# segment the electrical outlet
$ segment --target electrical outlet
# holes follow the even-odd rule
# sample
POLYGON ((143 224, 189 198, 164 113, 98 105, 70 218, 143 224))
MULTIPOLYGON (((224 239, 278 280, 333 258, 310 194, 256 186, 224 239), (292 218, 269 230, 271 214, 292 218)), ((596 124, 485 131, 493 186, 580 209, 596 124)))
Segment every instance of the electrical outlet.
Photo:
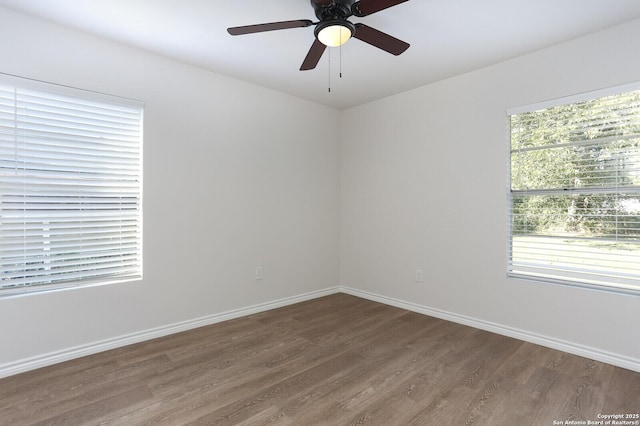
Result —
POLYGON ((415 272, 415 281, 418 282, 424 282, 424 273, 422 269, 416 269, 415 272))
POLYGON ((257 266, 256 268, 255 275, 255 279, 258 280, 262 280, 263 278, 263 267, 261 266, 257 266))

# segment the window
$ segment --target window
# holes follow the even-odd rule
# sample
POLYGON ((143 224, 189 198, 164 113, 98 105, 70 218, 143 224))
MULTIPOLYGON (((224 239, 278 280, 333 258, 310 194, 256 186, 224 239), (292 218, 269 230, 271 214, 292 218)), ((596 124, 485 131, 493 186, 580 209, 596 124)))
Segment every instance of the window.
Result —
POLYGON ((596 288, 632 292, 640 291, 640 84, 509 111, 511 144, 510 157, 509 250, 508 275, 558 282, 578 284, 596 288))
POLYGON ((142 172, 141 168, 142 122, 142 104, 138 102, 4 75, 0 75, 0 264, 1 268, 0 295, 82 285, 101 284, 142 278, 142 172))

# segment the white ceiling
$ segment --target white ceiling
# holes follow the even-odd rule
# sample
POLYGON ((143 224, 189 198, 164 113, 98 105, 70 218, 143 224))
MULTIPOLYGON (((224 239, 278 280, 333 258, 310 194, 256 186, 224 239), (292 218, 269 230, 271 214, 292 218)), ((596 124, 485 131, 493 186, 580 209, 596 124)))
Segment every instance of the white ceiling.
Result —
POLYGON ((292 29, 232 37, 226 31, 226 27, 296 19, 317 20, 309 0, 0 0, 0 5, 211 70, 217 73, 244 80, 339 109, 343 109, 476 69, 631 20, 640 18, 640 0, 412 0, 363 18, 352 18, 352 22, 361 22, 408 42, 412 47, 397 57, 355 39, 340 48, 327 49, 316 70, 300 72, 299 67, 313 41, 313 27, 292 29))

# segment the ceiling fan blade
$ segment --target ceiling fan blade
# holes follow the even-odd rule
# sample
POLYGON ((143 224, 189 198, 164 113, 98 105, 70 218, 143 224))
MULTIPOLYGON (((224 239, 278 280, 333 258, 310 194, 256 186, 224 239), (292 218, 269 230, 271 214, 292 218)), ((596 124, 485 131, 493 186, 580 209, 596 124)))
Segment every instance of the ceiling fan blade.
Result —
POLYGON ((361 0, 352 5, 352 11, 355 16, 361 17, 369 15, 404 2, 409 0, 361 0))
POLYGON ((381 49, 396 56, 401 54, 409 48, 410 44, 389 35, 366 25, 359 23, 355 24, 356 29, 354 37, 369 44, 381 49))
POLYGON ((311 20, 293 20, 289 21, 284 21, 244 26, 227 28, 228 33, 232 35, 240 35, 256 33, 269 31, 286 29, 303 27, 307 27, 314 24, 311 20))
POLYGON ((326 48, 326 46, 322 43, 319 40, 315 39, 311 47, 300 68, 300 71, 310 70, 316 67, 326 48))

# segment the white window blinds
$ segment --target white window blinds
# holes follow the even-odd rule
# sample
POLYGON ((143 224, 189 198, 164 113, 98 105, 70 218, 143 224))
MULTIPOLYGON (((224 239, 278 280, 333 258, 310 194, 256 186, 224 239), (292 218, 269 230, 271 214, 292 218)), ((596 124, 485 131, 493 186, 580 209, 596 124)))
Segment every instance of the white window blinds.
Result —
POLYGON ((99 284, 140 278, 142 273, 142 104, 134 101, 0 75, 0 256, 1 270, 0 295, 20 292, 89 284, 99 284))
POLYGON ((511 142, 510 225, 508 271, 510 275, 554 281, 578 283, 589 286, 635 292, 640 290, 640 91, 627 88, 621 93, 586 96, 568 103, 541 107, 510 114, 511 142))

